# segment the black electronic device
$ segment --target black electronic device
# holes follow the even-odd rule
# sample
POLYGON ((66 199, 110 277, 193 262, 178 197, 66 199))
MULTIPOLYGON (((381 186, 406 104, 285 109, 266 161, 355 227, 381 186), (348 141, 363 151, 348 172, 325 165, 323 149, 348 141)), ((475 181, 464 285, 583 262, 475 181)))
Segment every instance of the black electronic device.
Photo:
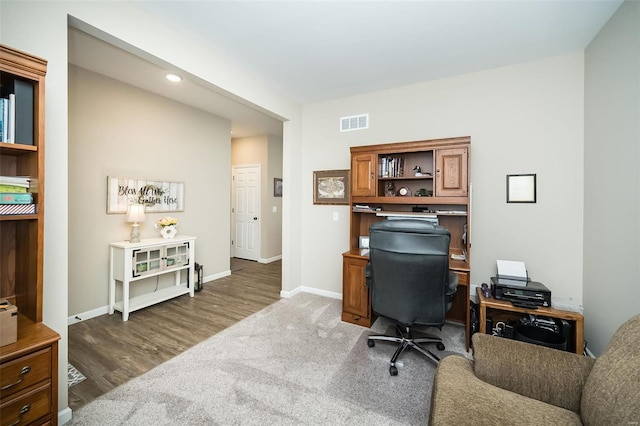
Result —
POLYGON ((495 299, 508 300, 514 302, 528 302, 538 306, 551 307, 551 291, 541 283, 533 281, 502 280, 497 277, 491 277, 491 286, 495 299))
POLYGON ((481 290, 485 298, 490 298, 491 296, 491 292, 488 285, 486 283, 482 283, 481 288, 481 290))
POLYGON ((538 304, 537 306, 534 302, 528 301, 523 301, 511 299, 511 303, 516 307, 526 308, 531 309, 538 309, 538 304))

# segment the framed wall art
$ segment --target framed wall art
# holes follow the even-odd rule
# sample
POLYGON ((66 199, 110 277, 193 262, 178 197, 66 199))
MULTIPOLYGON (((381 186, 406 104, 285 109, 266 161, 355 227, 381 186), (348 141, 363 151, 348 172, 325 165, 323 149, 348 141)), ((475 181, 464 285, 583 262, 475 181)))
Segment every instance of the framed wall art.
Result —
POLYGON ((107 179, 107 213, 112 214, 127 213, 129 204, 144 204, 146 213, 161 212, 178 212, 184 210, 184 183, 165 181, 135 179, 137 178, 115 177, 109 176, 107 179))
POLYGON ((274 197, 282 197, 283 191, 282 182, 282 178, 274 178, 274 197))
POLYGON ((342 205, 349 205, 350 170, 329 170, 327 171, 314 171, 313 176, 313 204, 342 205))
POLYGON ((536 174, 514 174, 512 175, 507 175, 506 187, 507 199, 507 203, 536 203, 536 174))

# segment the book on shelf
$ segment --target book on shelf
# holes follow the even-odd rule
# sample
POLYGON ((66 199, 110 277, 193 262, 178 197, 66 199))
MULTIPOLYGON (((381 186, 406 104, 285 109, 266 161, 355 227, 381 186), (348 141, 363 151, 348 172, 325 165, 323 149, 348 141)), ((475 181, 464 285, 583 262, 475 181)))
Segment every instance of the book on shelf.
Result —
POLYGON ((36 204, 0 204, 0 215, 15 215, 36 214, 36 204))
POLYGON ((9 94, 8 117, 8 126, 7 130, 8 134, 8 143, 15 143, 15 94, 11 93, 13 94, 9 94))
POLYGON ((0 98, 0 141, 6 143, 8 142, 8 117, 9 119, 8 110, 8 98, 0 98))
POLYGON ((0 98, 0 142, 4 142, 5 128, 4 129, 5 123, 4 113, 5 107, 4 102, 4 98, 0 98))
POLYGON ((29 192, 27 187, 9 184, 0 184, 0 193, 25 193, 29 192))
POLYGON ((380 172, 380 177, 386 178, 389 177, 402 177, 404 170, 404 159, 401 157, 381 157, 379 166, 380 172))
POLYGON ((0 192, 0 204, 33 204, 33 197, 31 193, 12 193, 0 192))
MULTIPOLYGON (((0 176, 0 184, 7 185, 17 186, 26 188, 30 188, 30 178, 27 176, 0 176)), ((5 192, 12 192, 10 191, 2 191, 5 192)))
POLYGON ((30 145, 34 145, 34 86, 30 82, 15 78, 14 83, 13 92, 15 96, 14 115, 15 115, 14 124, 14 142, 18 144, 30 145))

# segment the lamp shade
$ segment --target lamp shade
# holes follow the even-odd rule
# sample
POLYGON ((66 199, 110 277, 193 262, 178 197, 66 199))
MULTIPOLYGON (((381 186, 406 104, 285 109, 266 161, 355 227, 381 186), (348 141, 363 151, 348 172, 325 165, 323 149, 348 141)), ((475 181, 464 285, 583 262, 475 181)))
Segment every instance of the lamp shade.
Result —
POLYGON ((126 221, 132 223, 144 222, 145 220, 144 205, 136 204, 131 204, 129 208, 126 221))

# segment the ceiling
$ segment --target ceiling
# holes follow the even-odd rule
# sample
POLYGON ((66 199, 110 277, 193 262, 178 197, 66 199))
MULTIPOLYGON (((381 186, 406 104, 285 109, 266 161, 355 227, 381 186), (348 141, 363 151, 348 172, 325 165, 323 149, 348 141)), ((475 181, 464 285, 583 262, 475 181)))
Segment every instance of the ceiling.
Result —
MULTIPOLYGON (((268 1, 159 1, 142 0, 133 2, 144 11, 213 50, 221 52, 259 75, 290 98, 302 104, 312 103, 534 60, 584 49, 621 4, 622 0, 554 0, 398 1, 268 1)), ((70 31, 69 62, 230 119, 235 138, 266 133, 282 135, 282 126, 278 118, 219 91, 212 85, 188 76, 181 86, 168 88, 160 80, 169 65, 128 53, 78 31, 70 31)))

